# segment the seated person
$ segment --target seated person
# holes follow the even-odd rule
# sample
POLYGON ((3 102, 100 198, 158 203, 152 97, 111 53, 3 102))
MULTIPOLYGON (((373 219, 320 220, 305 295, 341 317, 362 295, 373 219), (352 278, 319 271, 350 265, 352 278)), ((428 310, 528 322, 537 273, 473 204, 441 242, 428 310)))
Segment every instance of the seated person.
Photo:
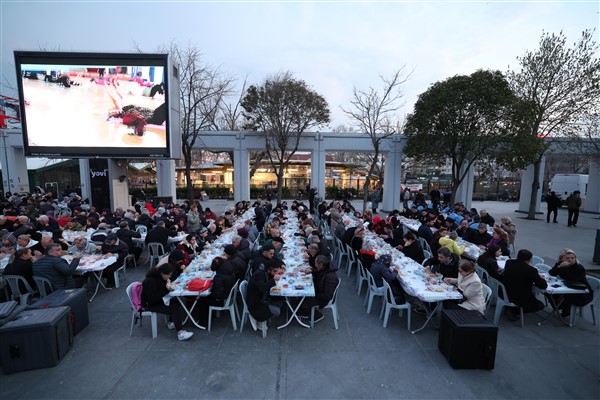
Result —
POLYGON ((433 232, 431 228, 433 227, 434 223, 434 219, 430 218, 428 218, 425 222, 420 225, 417 232, 418 236, 424 239, 429 243, 430 243, 433 237, 433 232))
POLYGON ((146 245, 153 242, 161 243, 165 251, 168 251, 169 247, 168 239, 171 237, 175 237, 177 234, 174 230, 167 228, 164 221, 160 220, 157 223, 155 228, 150 229, 147 233, 145 240, 146 245))
MULTIPOLYGON (((315 259, 315 268, 308 268, 304 271, 312 274, 313 278, 315 293, 315 297, 306 297, 300 308, 299 315, 302 317, 310 317, 310 311, 312 307, 317 306, 321 309, 327 305, 332 299, 339 281, 337 274, 338 266, 330 262, 330 257, 321 255, 315 259)), ((315 310, 315 323, 323 319, 323 315, 319 310, 315 310)))
POLYGON ((184 315, 180 302, 175 299, 171 299, 168 306, 163 301, 163 297, 175 288, 171 281, 171 277, 175 269, 172 264, 166 263, 157 268, 151 268, 148 272, 142 284, 142 291, 141 295, 142 305, 145 310, 159 313, 169 315, 172 320, 167 326, 171 329, 176 329, 178 338, 181 341, 188 340, 194 333, 183 330, 182 324, 184 315))
POLYGON ((94 243, 89 242, 83 237, 76 237, 74 240, 74 244, 68 248, 68 254, 76 254, 87 255, 94 254, 102 249, 102 246, 95 245, 94 243))
POLYGON ((578 262, 576 254, 571 250, 565 249, 560 252, 557 262, 549 272, 550 275, 560 277, 566 281, 577 282, 587 286, 588 293, 582 294, 571 294, 562 296, 558 296, 557 305, 564 296, 561 306, 561 314, 564 318, 570 315, 571 305, 582 307, 590 303, 593 299, 593 291, 586 277, 586 269, 578 262))
POLYGON ((441 227, 432 235, 432 239, 429 243, 431 249, 432 255, 433 255, 437 254, 438 248, 439 250, 441 246, 440 243, 440 238, 445 237, 447 234, 447 228, 443 227, 441 227))
POLYGON ((41 232, 43 231, 50 232, 60 228, 56 220, 52 219, 45 215, 43 215, 38 218, 37 230, 41 232))
POLYGON ((399 267, 394 267, 392 271, 390 268, 391 262, 391 255, 385 254, 379 257, 372 265, 370 271, 373 277, 375 284, 380 292, 384 292, 383 280, 387 281, 391 288, 397 303, 402 304, 406 301, 404 295, 402 288, 397 278, 398 277, 399 267))
POLYGON ((232 238, 232 243, 235 247, 240 256, 244 258, 244 260, 249 260, 250 255, 251 251, 251 243, 247 240, 248 231, 244 228, 240 228, 238 231, 238 235, 234 235, 232 238), (246 238, 243 237, 246 236, 246 238))
POLYGON ((78 223, 76 219, 74 218, 70 218, 67 222, 65 228, 64 226, 64 230, 69 231, 82 231, 84 230, 82 225, 78 223))
POLYGON ((213 279, 211 290, 211 294, 209 298, 209 304, 213 306, 223 306, 231 290, 237 281, 232 265, 226 258, 216 256, 211 263, 211 270, 217 272, 213 279))
POLYGON ((404 236, 404 245, 401 250, 405 255, 420 264, 423 262, 424 258, 423 248, 415 236, 412 232, 407 232, 404 236))
POLYGON ((110 232, 106 223, 102 222, 98 226, 96 230, 92 233, 91 238, 90 236, 91 241, 98 242, 104 242, 106 239, 106 237, 110 232))
POLYGON ((425 269, 433 273, 437 273, 442 274, 444 278, 448 277, 453 278, 458 278, 458 265, 459 257, 452 253, 446 248, 440 248, 435 256, 426 261, 424 264, 425 269))
POLYGON ((495 245, 490 245, 483 254, 481 254, 477 260, 477 264, 482 268, 486 270, 490 276, 496 279, 501 281, 502 277, 502 271, 499 267, 497 261, 497 257, 500 257, 502 254, 499 246, 495 245))
POLYGON ((70 245, 63 237, 63 229, 59 229, 52 232, 52 239, 53 243, 59 244, 61 247, 61 249, 66 251, 69 247, 70 245))
POLYGON ((460 223, 460 224, 456 230, 457 235, 464 240, 468 241, 470 240, 468 240, 471 234, 469 226, 469 222, 467 219, 463 219, 460 223))
POLYGON ((320 252, 319 246, 316 244, 310 244, 307 249, 307 253, 304 256, 305 262, 306 260, 311 268, 315 268, 315 261, 320 252))
POLYGON ((105 268, 102 275, 107 281, 106 288, 111 288, 115 286, 114 270, 115 271, 123 265, 124 258, 128 255, 128 245, 124 242, 118 239, 117 233, 109 233, 107 236, 105 241, 101 247, 102 254, 109 255, 117 255, 117 261, 105 268))
POLYGON ((456 232, 453 231, 449 233, 448 237, 442 237, 439 239, 439 243, 442 248, 447 248, 454 254, 460 257, 464 251, 465 246, 458 246, 457 243, 458 236, 456 232))
POLYGON ((133 254, 137 263, 140 257, 143 250, 142 247, 136 245, 133 241, 134 238, 141 239, 141 233, 135 230, 132 230, 129 223, 126 221, 121 221, 119 224, 119 228, 116 233, 118 238, 122 241, 128 245, 129 254, 133 254))
MULTIPOLYGON (((522 307, 525 313, 536 312, 544 309, 544 303, 537 299, 533 292, 533 286, 543 289, 547 289, 547 282, 539 275, 538 270, 531 265, 533 254, 525 248, 518 252, 516 260, 508 260, 505 267, 502 281, 506 289, 510 302, 522 307)), ((517 309, 508 309, 507 313, 511 319, 515 320, 519 318, 517 309)))
POLYGON ((280 269, 273 266, 273 264, 267 264, 261 263, 254 271, 248 283, 247 290, 247 300, 248 310, 251 316, 250 321, 254 329, 257 329, 256 321, 259 321, 258 328, 262 328, 262 325, 269 319, 278 316, 281 312, 281 307, 283 303, 282 299, 270 296, 270 289, 276 285, 276 281, 280 279, 280 269))
POLYGON ((483 314, 485 310, 485 301, 484 299, 482 283, 476 272, 475 264, 471 261, 462 259, 459 263, 459 274, 457 279, 453 278, 444 278, 444 282, 456 285, 459 291, 463 296, 463 300, 457 303, 452 301, 444 302, 444 306, 447 308, 458 308, 458 307, 469 310, 475 310, 483 314))
POLYGON ((183 251, 176 249, 170 253, 159 260, 155 267, 156 268, 164 264, 168 263, 174 265, 175 269, 171 277, 173 281, 178 278, 181 273, 186 267, 189 263, 189 255, 183 251))
POLYGON ((17 237, 16 250, 26 248, 30 248, 32 251, 32 253, 36 259, 40 258, 43 254, 44 250, 39 242, 30 238, 30 236, 26 234, 22 234, 17 237))
POLYGON ((498 227, 493 227, 493 235, 491 240, 487 243, 485 247, 491 246, 492 245, 496 245, 500 247, 502 255, 506 256, 510 256, 510 251, 508 248, 508 235, 503 229, 498 227))
MULTIPOLYGON (((33 261, 34 261, 32 252, 30 248, 21 248, 23 249, 16 250, 12 256, 8 264, 4 270, 4 275, 18 275, 24 277, 32 288, 36 289, 36 284, 33 278, 33 261)), ((23 284, 20 288, 21 292, 25 293, 26 289, 23 284)))
POLYGON ((199 247, 196 240, 196 236, 193 234, 188 234, 177 246, 176 248, 185 252, 192 258, 198 255, 202 252, 202 248, 199 247))
POLYGON ((245 276, 248 264, 242 254, 238 250, 234 244, 230 244, 225 247, 223 257, 228 261, 232 268, 235 276, 237 280, 243 280, 245 276))
POLYGON ((75 255, 70 264, 62 258, 63 252, 59 244, 53 243, 47 246, 45 255, 33 263, 33 272, 34 276, 39 276, 48 279, 51 283, 54 290, 65 289, 70 289, 78 287, 73 277, 74 272, 78 266, 81 255, 75 255))
POLYGON ((363 243, 363 247, 359 252, 359 256, 363 265, 363 267, 369 271, 375 259, 375 253, 370 242, 365 242, 363 243))
POLYGON ((479 223, 477 229, 470 231, 470 236, 466 240, 478 246, 484 246, 488 244, 492 238, 490 234, 487 231, 488 226, 484 223, 479 223))
POLYGON ((275 257, 275 250, 272 244, 267 243, 257 252, 255 254, 253 258, 252 271, 255 272, 262 265, 264 265, 264 269, 265 271, 271 268, 279 268, 284 267, 283 262, 275 257))

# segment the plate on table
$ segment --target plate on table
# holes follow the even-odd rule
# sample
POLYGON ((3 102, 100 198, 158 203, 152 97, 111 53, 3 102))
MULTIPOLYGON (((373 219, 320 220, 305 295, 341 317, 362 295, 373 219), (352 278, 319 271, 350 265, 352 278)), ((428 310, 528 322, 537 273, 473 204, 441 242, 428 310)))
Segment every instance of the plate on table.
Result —
POLYGON ((443 287, 439 285, 426 285, 429 291, 430 290, 436 292, 443 292, 445 291, 444 287, 443 287))

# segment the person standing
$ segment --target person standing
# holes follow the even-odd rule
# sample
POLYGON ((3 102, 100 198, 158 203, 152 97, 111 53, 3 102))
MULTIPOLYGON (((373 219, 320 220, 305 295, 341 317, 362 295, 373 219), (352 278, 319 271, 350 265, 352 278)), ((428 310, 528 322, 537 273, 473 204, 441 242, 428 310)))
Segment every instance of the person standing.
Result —
POLYGON ((555 191, 551 191, 550 193, 551 194, 546 197, 547 207, 547 223, 551 222, 550 221, 550 217, 551 213, 554 213, 553 223, 557 223, 557 218, 558 206, 559 208, 561 202, 560 198, 556 195, 555 191))
POLYGON ((579 213, 579 209, 582 203, 580 195, 580 191, 575 191, 568 197, 566 201, 568 209, 568 226, 576 227, 577 225, 579 213))
POLYGON ((409 201, 411 198, 411 192, 409 188, 407 186, 404 190, 403 195, 403 208, 407 210, 409 209, 409 201))
POLYGON ((373 214, 377 214, 377 211, 378 205, 381 200, 381 194, 380 190, 378 186, 377 185, 371 195, 372 210, 373 214))

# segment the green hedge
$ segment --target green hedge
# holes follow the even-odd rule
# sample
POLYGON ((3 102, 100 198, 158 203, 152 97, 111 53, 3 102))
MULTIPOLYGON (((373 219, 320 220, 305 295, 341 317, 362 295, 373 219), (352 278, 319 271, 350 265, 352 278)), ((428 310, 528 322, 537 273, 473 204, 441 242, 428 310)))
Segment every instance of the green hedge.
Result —
MULTIPOLYGON (((194 199, 201 199, 201 193, 202 191, 206 192, 210 199, 230 199, 231 197, 230 189, 227 187, 193 187, 193 195, 194 199)), ((179 199, 187 199, 187 187, 176 187, 176 197, 179 199)), ((147 199, 151 199, 157 196, 157 188, 148 188, 144 190, 147 199)), ((129 193, 139 199, 141 198, 141 189, 137 188, 130 188, 129 193)))
MULTIPOLYGON (((250 199, 258 199, 263 197, 266 190, 263 186, 257 186, 251 185, 250 190, 250 199)), ((296 192, 292 195, 290 189, 285 185, 282 189, 282 197, 287 199, 296 197, 296 192)), ((273 198, 276 198, 277 194, 277 189, 273 187, 273 198)))
MULTIPOLYGON (((325 191, 326 189, 326 198, 329 199, 335 199, 338 190, 344 190, 346 189, 342 189, 338 186, 326 186, 325 191)), ((356 198, 360 195, 362 195, 362 189, 360 192, 355 188, 347 188, 352 194, 353 197, 356 198)))

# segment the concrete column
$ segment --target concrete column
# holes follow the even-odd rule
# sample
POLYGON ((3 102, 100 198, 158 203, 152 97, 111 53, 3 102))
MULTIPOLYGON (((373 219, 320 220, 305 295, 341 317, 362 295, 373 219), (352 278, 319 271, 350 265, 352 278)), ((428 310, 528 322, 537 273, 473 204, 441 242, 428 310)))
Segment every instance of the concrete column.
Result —
POLYGON ((175 160, 157 160, 156 162, 157 190, 157 195, 160 197, 172 197, 173 201, 177 200, 176 199, 175 170, 175 160))
POLYGON ((326 166, 326 153, 324 148, 322 148, 323 137, 323 133, 317 133, 314 140, 316 141, 315 147, 312 151, 311 158, 311 187, 316 187, 318 191, 318 197, 325 198, 326 194, 325 188, 326 166))
POLYGON ((590 163, 589 179, 588 181, 586 198, 583 205, 583 211, 594 213, 600 213, 600 159, 592 159, 590 163))
POLYGON ((80 179, 80 183, 82 199, 89 199, 92 204, 91 189, 92 191, 91 182, 91 177, 89 161, 88 159, 79 159, 80 179))
POLYGON ((233 162, 234 170, 233 174, 234 196, 234 201, 237 202, 244 200, 250 200, 250 187, 249 164, 249 151, 243 145, 244 137, 243 133, 237 134, 238 144, 237 149, 234 149, 234 158, 233 162))
POLYGON ((2 151, 0 151, 0 161, 2 165, 3 187, 4 193, 9 191, 13 193, 26 192, 30 192, 29 181, 27 171, 26 159, 22 147, 14 147, 11 142, 13 142, 2 133, 2 151))
POLYGON ((395 209, 400 209, 402 204, 400 200, 401 188, 401 174, 402 176, 401 165, 402 157, 401 155, 403 144, 399 136, 394 135, 392 138, 392 148, 385 156, 383 195, 381 209, 382 211, 389 212, 395 209))
POLYGON ((120 161, 113 159, 108 159, 108 173, 110 194, 111 206, 112 210, 119 208, 125 209, 131 205, 128 190, 128 186, 126 166, 126 162, 122 160, 120 161))
MULTIPOLYGON (((474 169, 471 165, 464 179, 460 185, 456 190, 455 203, 462 202, 466 209, 470 209, 472 205, 472 199, 474 188, 474 169)), ((465 171, 464 166, 460 171, 461 175, 465 171)))
MULTIPOLYGON (((534 165, 530 164, 522 173, 520 193, 519 203, 519 207, 516 212, 528 213, 532 190, 532 185, 534 178, 534 165)), ((542 214, 541 209, 541 202, 543 175, 545 164, 545 157, 541 160, 540 171, 540 175, 539 179, 540 185, 538 189, 538 194, 536 200, 536 205, 535 210, 536 214, 542 214)))

